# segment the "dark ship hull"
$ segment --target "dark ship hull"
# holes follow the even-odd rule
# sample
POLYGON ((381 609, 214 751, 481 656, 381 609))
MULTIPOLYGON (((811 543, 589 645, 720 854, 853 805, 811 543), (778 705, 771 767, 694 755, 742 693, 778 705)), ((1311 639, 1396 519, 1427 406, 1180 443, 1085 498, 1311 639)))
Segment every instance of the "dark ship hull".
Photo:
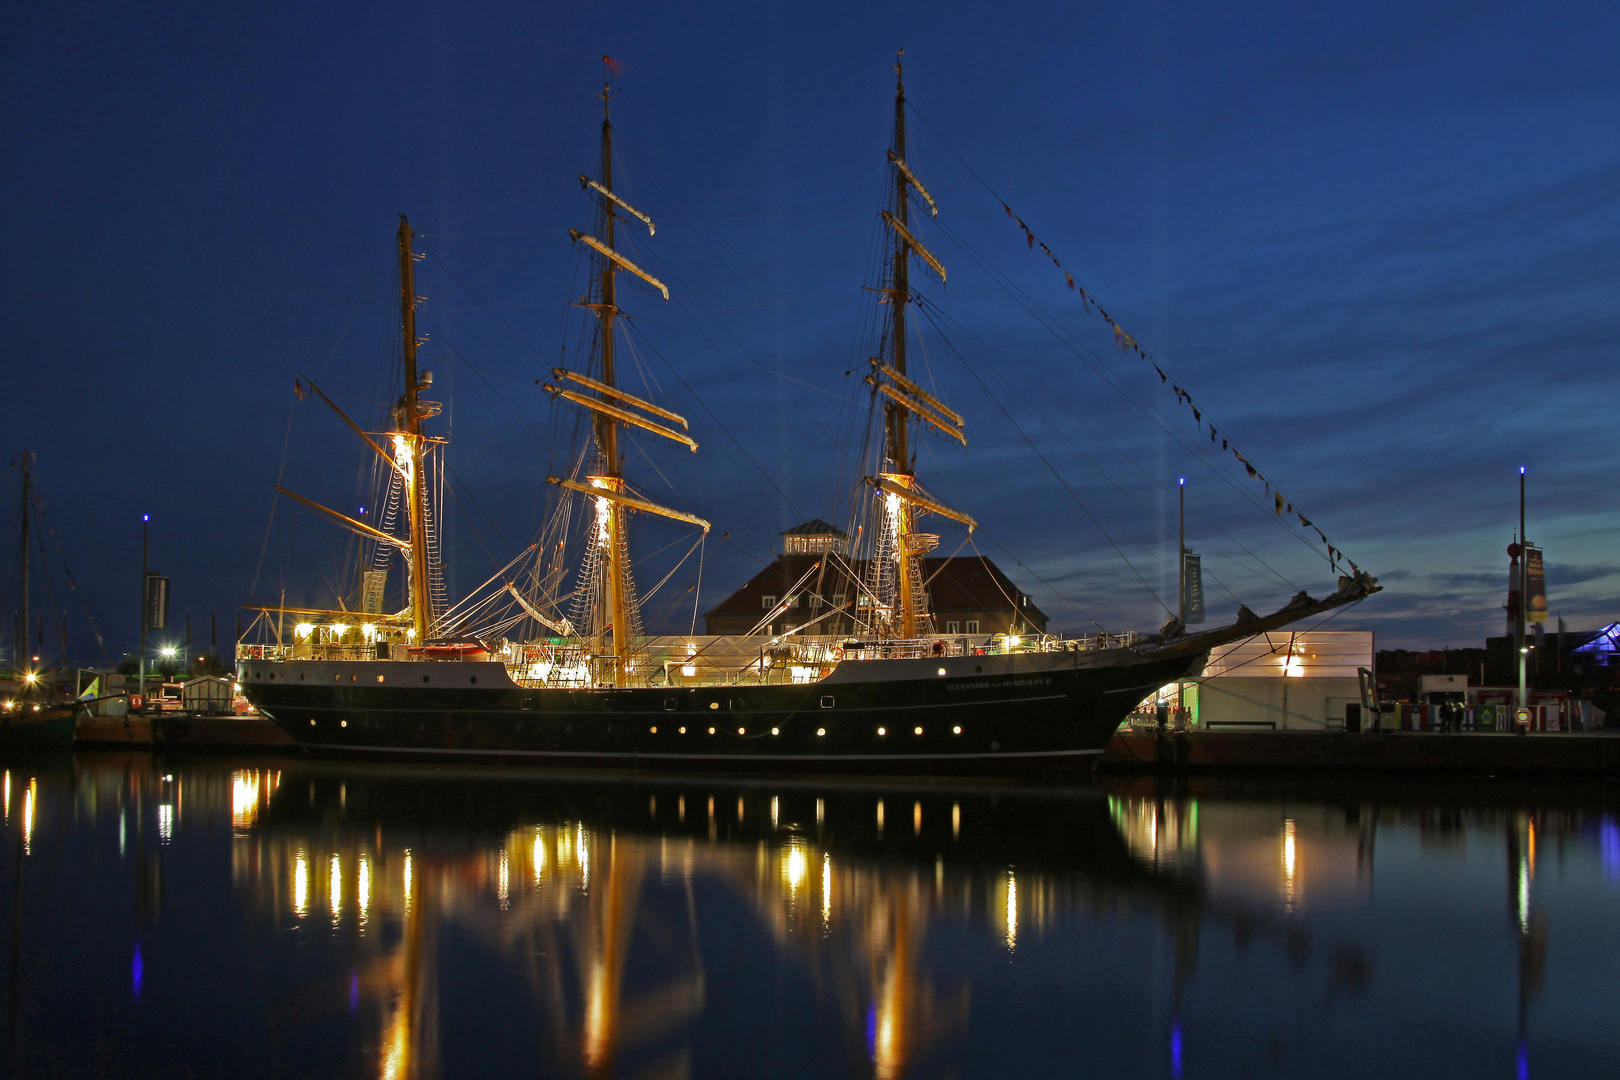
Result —
POLYGON ((840 772, 1015 773, 1087 770, 1126 716, 1155 689, 1201 669, 1208 650, 1153 656, 1118 650, 840 662, 826 678, 810 683, 577 689, 521 686, 496 662, 354 661, 243 661, 239 676, 248 699, 307 749, 353 755, 454 759, 503 758, 624 768, 840 772))

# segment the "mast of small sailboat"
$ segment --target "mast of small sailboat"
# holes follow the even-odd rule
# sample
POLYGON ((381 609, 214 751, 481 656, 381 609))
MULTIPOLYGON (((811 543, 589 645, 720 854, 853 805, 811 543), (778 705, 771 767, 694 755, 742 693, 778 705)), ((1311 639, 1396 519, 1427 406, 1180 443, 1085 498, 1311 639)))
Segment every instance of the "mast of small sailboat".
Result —
POLYGON ((20 626, 16 642, 17 653, 16 664, 27 671, 31 671, 29 640, 29 610, 30 566, 29 562, 31 477, 29 452, 24 448, 22 460, 22 485, 20 575, 20 626))
POLYGON ((413 635, 418 645, 428 638, 431 616, 429 597, 425 487, 423 479, 424 440, 422 434, 423 411, 419 396, 422 389, 417 370, 417 340, 414 313, 417 301, 414 286, 413 234, 406 217, 401 215, 398 233, 401 291, 402 348, 404 393, 394 435, 395 461, 402 471, 407 501, 410 542, 408 553, 408 581, 413 635))

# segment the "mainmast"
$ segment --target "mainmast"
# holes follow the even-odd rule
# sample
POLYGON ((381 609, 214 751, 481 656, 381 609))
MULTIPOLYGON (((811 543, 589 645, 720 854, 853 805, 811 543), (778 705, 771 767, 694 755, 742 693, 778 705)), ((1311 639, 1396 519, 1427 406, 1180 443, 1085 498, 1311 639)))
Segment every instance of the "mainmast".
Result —
MULTIPOLYGON (((615 685, 624 686, 630 649, 631 623, 624 541, 625 510, 621 504, 608 501, 600 507, 605 551, 603 607, 609 617, 615 685)), ((616 263, 610 258, 601 259, 600 302, 594 309, 598 320, 602 382, 609 388, 615 388, 614 321, 616 314, 616 263)), ((621 495, 625 489, 617 438, 618 420, 610 415, 598 412, 593 421, 601 461, 599 475, 590 477, 592 484, 621 495)), ((604 103, 601 140, 601 185, 608 192, 613 191, 610 98, 610 86, 604 81, 601 97, 604 103)), ((607 194, 600 197, 602 238, 608 251, 615 251, 615 215, 607 194)), ((611 392, 600 391, 604 399, 611 392)))
POLYGON ((914 638, 932 627, 924 592, 920 560, 938 545, 938 535, 917 531, 917 523, 922 514, 932 512, 974 528, 974 519, 944 506, 923 493, 917 481, 909 441, 909 426, 914 420, 928 424, 965 444, 962 418, 920 387, 907 373, 906 308, 911 298, 909 275, 911 257, 919 257, 943 282, 946 270, 911 231, 909 214, 912 188, 927 203, 932 215, 938 215, 934 200, 907 164, 906 119, 902 64, 897 60, 893 143, 887 154, 894 174, 891 207, 882 213, 894 239, 882 301, 889 305, 885 358, 872 358, 873 373, 866 380, 885 396, 882 458, 877 477, 867 481, 882 493, 878 501, 884 518, 873 570, 875 590, 888 610, 887 631, 902 638, 914 638))
POLYGON ((682 416, 623 391, 616 382, 615 325, 618 316, 616 278, 620 270, 641 278, 668 299, 668 287, 617 251, 616 225, 619 214, 641 221, 653 236, 656 228, 650 218, 619 197, 613 190, 610 86, 604 81, 600 181, 580 175, 581 186, 597 194, 599 238, 570 229, 571 239, 592 249, 599 263, 594 295, 582 303, 597 319, 595 346, 600 365, 594 377, 560 368, 552 369, 555 379, 574 383, 587 392, 547 383, 544 390, 593 412, 592 432, 597 452, 594 471, 585 476, 586 483, 552 476, 548 481, 591 497, 594 511, 589 564, 596 566, 596 593, 590 625, 594 656, 607 661, 607 680, 617 686, 627 686, 638 620, 626 536, 627 517, 631 511, 656 514, 709 529, 705 520, 651 503, 633 493, 626 482, 618 436, 621 424, 628 424, 698 449, 682 416), (677 424, 678 429, 648 418, 648 414, 677 424))
POLYGON ((420 401, 420 393, 431 384, 431 375, 420 381, 417 369, 417 339, 415 325, 414 257, 412 251, 412 231, 405 216, 401 215, 398 233, 401 291, 402 347, 404 394, 397 411, 394 438, 395 462, 402 475, 407 502, 410 544, 407 554, 412 635, 419 645, 428 637, 432 615, 429 597, 427 531, 424 476, 425 440, 422 434, 422 421, 438 413, 437 405, 420 401))

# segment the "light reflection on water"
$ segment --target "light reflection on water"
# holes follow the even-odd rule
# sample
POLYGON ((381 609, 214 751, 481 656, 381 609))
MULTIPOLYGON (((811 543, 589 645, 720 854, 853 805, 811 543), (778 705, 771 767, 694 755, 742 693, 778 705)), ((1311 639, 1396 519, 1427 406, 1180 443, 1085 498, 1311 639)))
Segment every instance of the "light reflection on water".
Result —
POLYGON ((1158 785, 1147 779, 1074 790, 928 783, 649 779, 632 783, 517 772, 282 763, 273 768, 112 758, 7 770, 23 792, 0 867, 25 947, 13 952, 8 1037, 20 1060, 94 1073, 115 1046, 124 1072, 163 1071, 179 1053, 194 1071, 251 1075, 741 1075, 996 1076, 1065 1072, 1079 1059, 1098 1075, 1597 1075, 1620 1072, 1620 1047, 1606 1008, 1620 943, 1620 821, 1601 786, 1158 785), (79 1039, 68 1005, 87 996, 116 998, 99 1040, 79 1039), (688 797, 710 812, 687 822, 688 797))

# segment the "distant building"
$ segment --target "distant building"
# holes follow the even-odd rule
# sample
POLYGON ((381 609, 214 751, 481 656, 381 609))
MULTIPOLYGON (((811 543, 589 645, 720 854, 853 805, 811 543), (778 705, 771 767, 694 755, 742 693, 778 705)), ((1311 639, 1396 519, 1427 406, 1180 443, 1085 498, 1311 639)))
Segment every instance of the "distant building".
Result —
MULTIPOLYGON (((777 635, 802 626, 811 634, 841 635, 854 633, 858 621, 864 624, 870 600, 857 579, 866 578, 867 560, 848 560, 849 537, 838 528, 816 518, 781 533, 783 550, 776 559, 705 615, 706 632, 711 635, 756 633, 777 635), (774 610, 791 597, 789 605, 778 612, 774 610)), ((922 564, 926 607, 933 613, 936 634, 986 636, 998 633, 1045 633, 1049 618, 990 559, 980 556, 926 557, 922 564)))

